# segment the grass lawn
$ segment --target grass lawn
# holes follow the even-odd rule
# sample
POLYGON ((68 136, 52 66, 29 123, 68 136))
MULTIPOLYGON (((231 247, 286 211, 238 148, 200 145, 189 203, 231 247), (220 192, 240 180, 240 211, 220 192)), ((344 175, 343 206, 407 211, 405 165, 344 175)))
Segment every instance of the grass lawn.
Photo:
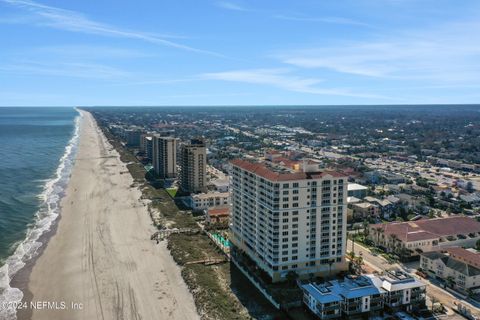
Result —
POLYGON ((177 188, 169 188, 165 189, 169 195, 173 198, 175 198, 176 195, 178 190, 177 188))

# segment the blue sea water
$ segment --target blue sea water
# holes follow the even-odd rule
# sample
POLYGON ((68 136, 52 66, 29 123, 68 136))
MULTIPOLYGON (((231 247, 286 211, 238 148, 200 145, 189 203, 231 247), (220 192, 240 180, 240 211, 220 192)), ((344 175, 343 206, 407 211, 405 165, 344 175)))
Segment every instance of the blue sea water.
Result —
MULTIPOLYGON (((21 299, 21 293, 18 289, 10 288, 9 283, 14 274, 24 266, 25 262, 35 256, 38 249, 42 244, 38 241, 40 236, 49 230, 59 214, 59 202, 65 190, 69 178, 78 141, 79 113, 73 108, 49 108, 45 107, 19 108, 0 108, 0 302, 21 299)), ((0 318, 5 316, 0 309, 0 318)))

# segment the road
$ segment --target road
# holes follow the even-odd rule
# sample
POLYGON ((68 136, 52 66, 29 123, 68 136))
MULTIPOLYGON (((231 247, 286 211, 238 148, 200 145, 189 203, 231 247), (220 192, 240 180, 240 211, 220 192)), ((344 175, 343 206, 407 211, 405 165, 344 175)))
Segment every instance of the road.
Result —
MULTIPOLYGON (((461 303, 473 315, 480 317, 480 308, 462 299, 461 295, 455 295, 432 283, 430 280, 418 277, 415 273, 418 267, 418 262, 414 262, 406 264, 401 264, 397 263, 391 264, 387 262, 387 260, 380 256, 372 254, 369 249, 357 243, 355 243, 353 248, 356 256, 361 255, 366 264, 379 272, 394 269, 401 269, 411 275, 424 281, 427 285, 427 296, 431 302, 433 299, 435 302, 439 302, 445 306, 453 310, 457 310, 457 304, 461 303)), ((347 246, 347 251, 352 251, 352 241, 348 239, 347 246)))

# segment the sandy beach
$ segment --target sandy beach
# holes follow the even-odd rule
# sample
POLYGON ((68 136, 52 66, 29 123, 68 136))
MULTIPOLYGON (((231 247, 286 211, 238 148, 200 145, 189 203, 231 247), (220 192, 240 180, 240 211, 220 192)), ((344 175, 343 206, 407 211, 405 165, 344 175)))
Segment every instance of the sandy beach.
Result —
POLYGON ((131 187, 133 180, 124 164, 103 135, 90 114, 82 111, 83 116, 78 154, 66 195, 62 202, 62 213, 56 232, 50 240, 42 255, 37 259, 31 271, 26 294, 32 301, 57 303, 57 307, 49 306, 42 310, 28 310, 26 317, 51 320, 60 319, 145 319, 199 319, 192 297, 181 277, 180 270, 171 257, 165 243, 157 244, 149 239, 154 229, 144 203, 140 201, 141 192, 136 188, 131 187), (66 307, 62 311, 62 301, 66 307))

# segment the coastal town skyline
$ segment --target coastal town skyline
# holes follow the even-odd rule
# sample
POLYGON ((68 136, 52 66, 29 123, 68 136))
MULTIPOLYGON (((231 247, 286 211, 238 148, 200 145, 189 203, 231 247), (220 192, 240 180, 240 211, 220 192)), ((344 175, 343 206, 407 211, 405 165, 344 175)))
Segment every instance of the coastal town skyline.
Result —
POLYGON ((480 0, 336 0, 262 1, 244 0, 114 1, 0 0, 0 315, 0 320, 287 320, 480 320, 480 0))

